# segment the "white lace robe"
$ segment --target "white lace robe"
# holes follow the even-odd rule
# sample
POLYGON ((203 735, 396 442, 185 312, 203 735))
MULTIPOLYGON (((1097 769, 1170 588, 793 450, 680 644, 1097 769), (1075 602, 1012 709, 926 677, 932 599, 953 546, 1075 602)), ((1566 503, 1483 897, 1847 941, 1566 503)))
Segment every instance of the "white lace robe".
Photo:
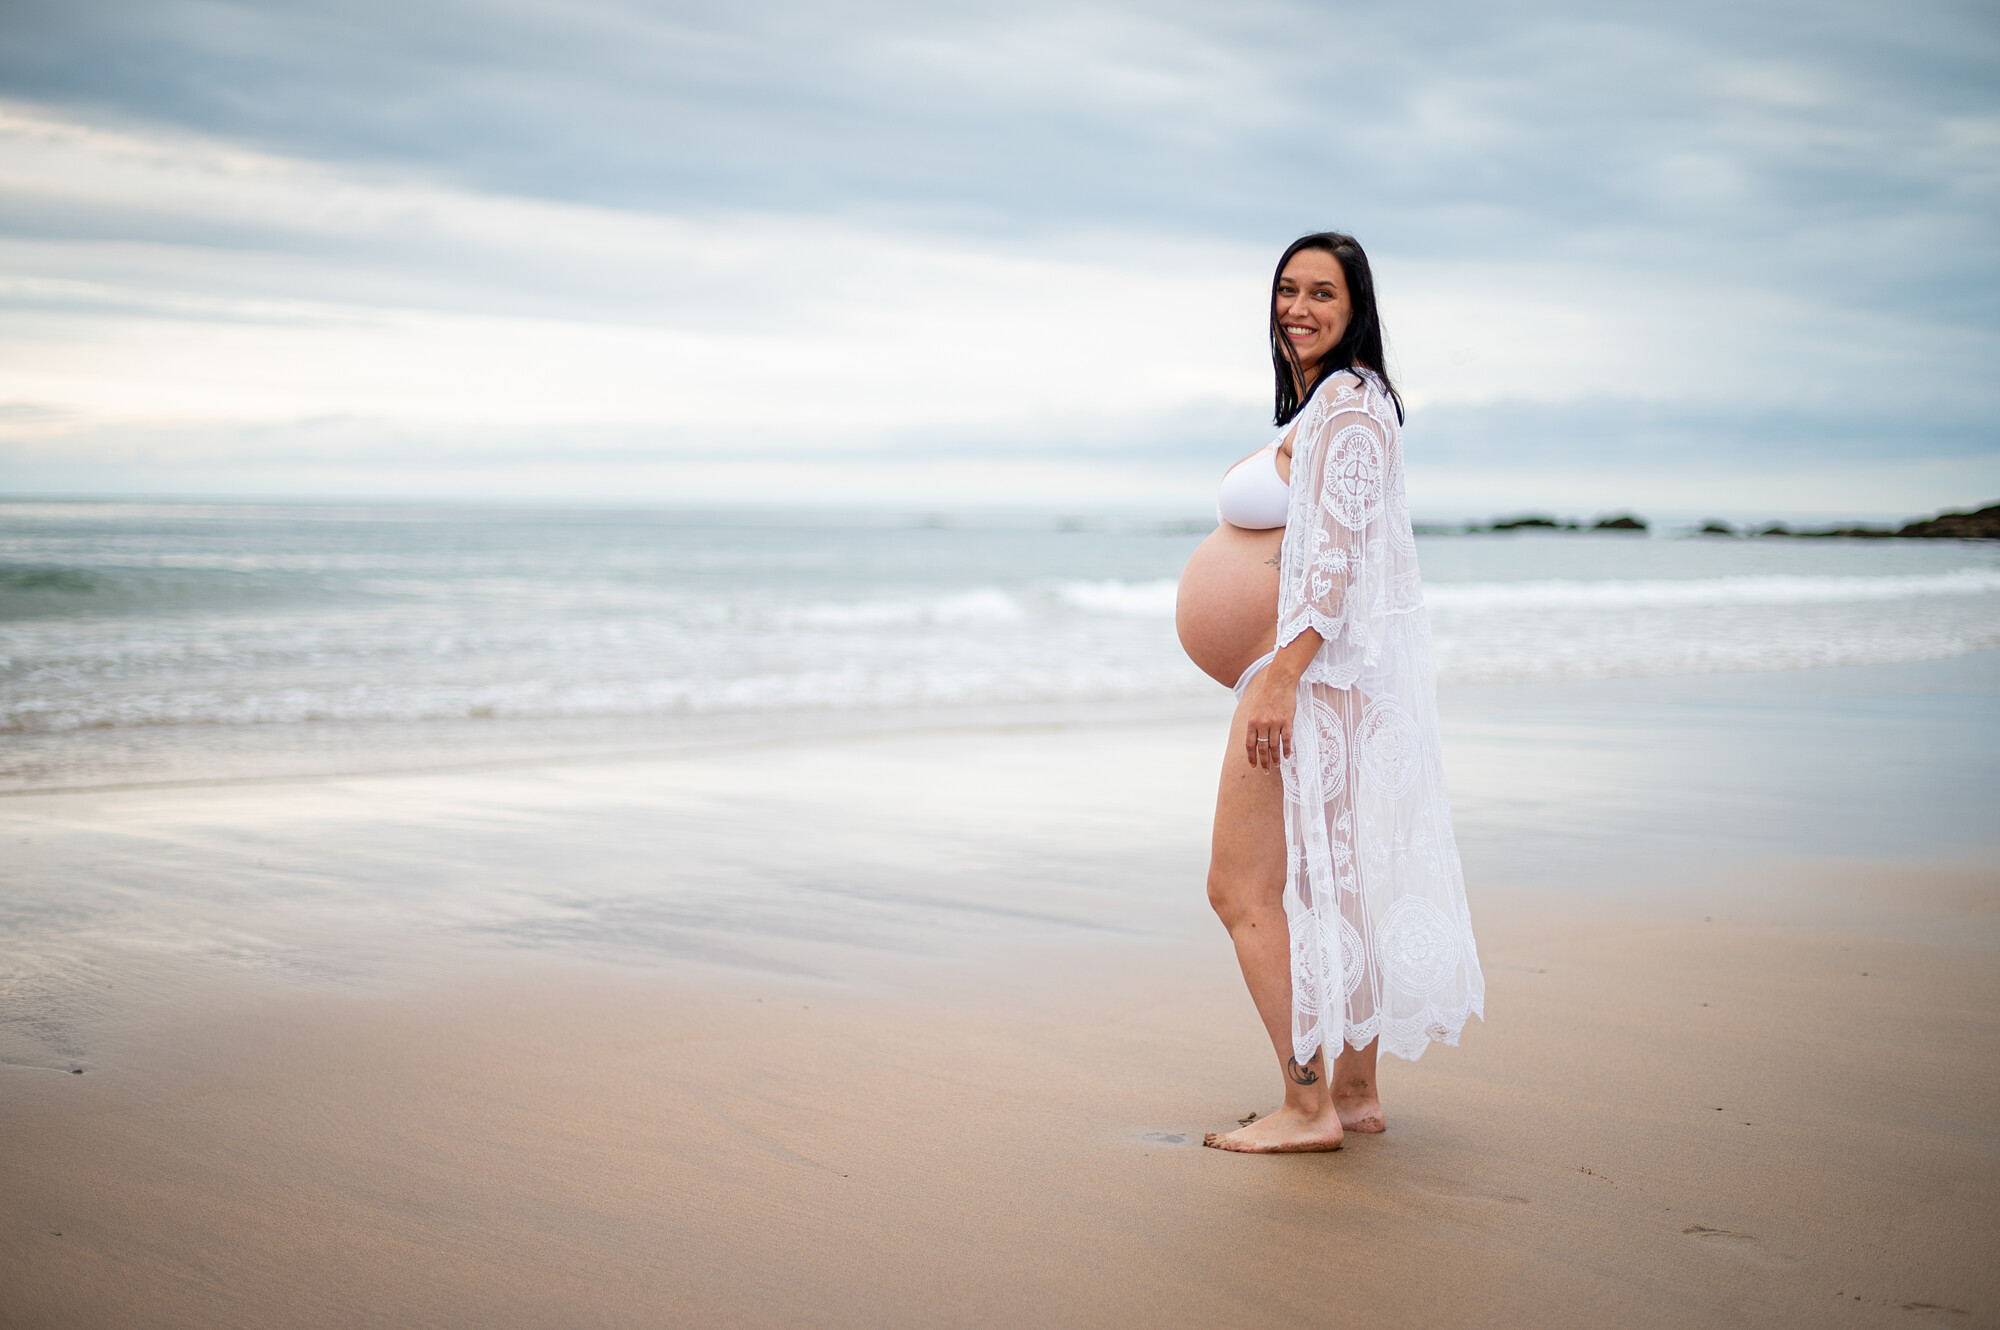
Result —
POLYGON ((1483 1014, 1484 992, 1444 783, 1431 647, 1405 487, 1400 432, 1393 404, 1374 375, 1354 370, 1327 380, 1295 420, 1288 520, 1283 540, 1277 644, 1282 647, 1312 627, 1325 641, 1299 683, 1292 752, 1283 761, 1288 869, 1285 896, 1292 946, 1294 1056, 1303 1064, 1320 1048, 1363 1047, 1379 1035, 1382 1050, 1414 1061, 1433 1040, 1455 1044, 1469 1014, 1483 1014))

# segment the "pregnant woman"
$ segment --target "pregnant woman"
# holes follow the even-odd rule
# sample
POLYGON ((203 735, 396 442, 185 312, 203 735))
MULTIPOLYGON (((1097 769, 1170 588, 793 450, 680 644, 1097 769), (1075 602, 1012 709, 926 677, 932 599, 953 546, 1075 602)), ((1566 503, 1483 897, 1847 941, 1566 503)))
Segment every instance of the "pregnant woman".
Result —
POLYGON ((1444 787, 1429 636, 1404 485, 1401 400, 1388 377, 1369 261, 1353 237, 1328 232, 1300 238, 1283 254, 1274 277, 1270 329, 1280 436, 1227 473, 1218 503, 1222 525, 1193 553, 1180 582, 1177 627, 1193 662, 1239 695, 1218 794, 1208 886, 1286 1080, 1282 1108, 1205 1143, 1226 1150, 1260 1153, 1337 1150, 1346 1131, 1380 1132, 1385 1126, 1374 1078, 1378 1048, 1414 1061, 1433 1040, 1455 1044, 1469 1014, 1483 1014, 1483 988, 1444 787))

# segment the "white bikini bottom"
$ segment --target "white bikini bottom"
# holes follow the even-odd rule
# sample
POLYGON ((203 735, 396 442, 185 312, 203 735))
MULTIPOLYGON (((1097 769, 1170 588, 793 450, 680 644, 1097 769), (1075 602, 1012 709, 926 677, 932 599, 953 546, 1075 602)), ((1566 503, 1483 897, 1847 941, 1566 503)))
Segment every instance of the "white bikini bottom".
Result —
POLYGON ((1254 677, 1271 663, 1275 657, 1277 650, 1273 649, 1259 658, 1246 668, 1233 687, 1236 697, 1240 700, 1245 690, 1254 677))

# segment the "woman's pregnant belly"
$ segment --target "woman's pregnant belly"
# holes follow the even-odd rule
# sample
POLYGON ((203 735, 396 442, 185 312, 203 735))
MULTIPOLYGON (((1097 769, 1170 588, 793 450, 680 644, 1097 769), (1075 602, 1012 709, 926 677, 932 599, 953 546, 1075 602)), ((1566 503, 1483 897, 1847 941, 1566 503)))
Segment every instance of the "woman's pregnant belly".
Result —
POLYGON ((1177 605, 1177 626, 1181 643, 1191 660, 1203 671, 1225 685, 1233 686, 1246 668, 1273 646, 1275 639, 1279 577, 1277 563, 1284 528, 1252 531, 1223 524, 1204 540, 1189 559, 1180 578, 1177 605))

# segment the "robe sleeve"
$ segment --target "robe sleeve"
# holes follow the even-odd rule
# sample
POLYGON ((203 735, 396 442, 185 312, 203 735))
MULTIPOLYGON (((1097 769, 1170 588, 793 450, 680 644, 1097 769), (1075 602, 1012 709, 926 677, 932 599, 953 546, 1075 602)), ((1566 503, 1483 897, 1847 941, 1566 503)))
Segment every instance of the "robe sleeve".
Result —
POLYGON ((1345 373, 1324 385, 1302 418, 1294 439, 1290 509, 1282 557, 1277 645, 1284 647, 1310 626, 1325 640, 1304 681, 1351 686, 1371 661, 1377 645, 1370 625, 1379 600, 1386 524, 1384 498, 1390 452, 1390 429, 1380 415, 1385 404, 1371 384, 1345 373))

